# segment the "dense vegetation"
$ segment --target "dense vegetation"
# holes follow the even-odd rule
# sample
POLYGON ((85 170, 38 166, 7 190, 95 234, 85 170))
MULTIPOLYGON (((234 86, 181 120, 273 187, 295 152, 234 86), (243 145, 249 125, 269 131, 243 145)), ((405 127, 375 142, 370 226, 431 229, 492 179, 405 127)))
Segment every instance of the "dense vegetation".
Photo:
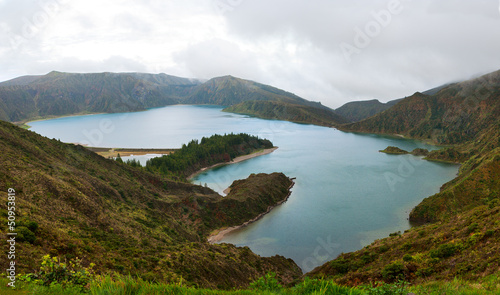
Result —
MULTIPOLYGON (((16 247, 16 264, 18 273, 34 272, 45 255, 55 256, 64 261, 80 257, 85 268, 95 262, 94 270, 98 273, 116 272, 161 282, 215 288, 243 287, 270 271, 277 273, 278 280, 282 283, 288 283, 300 276, 302 272, 293 261, 279 256, 264 258, 255 254, 247 248, 239 248, 226 244, 210 244, 206 242, 209 234, 218 228, 239 225, 257 216, 287 197, 291 181, 282 173, 252 175, 247 181, 240 181, 225 198, 206 188, 192 184, 176 182, 156 174, 103 158, 83 147, 48 139, 0 120, 0 198, 6 201, 8 188, 14 188, 16 192, 16 228, 18 233, 16 247)), ((7 255, 0 255, 0 265, 8 265, 7 255)), ((8 215, 6 207, 1 206, 0 214, 5 220, 8 215)), ((0 232, 5 235, 7 227, 4 221, 0 226, 0 232)))
POLYGON ((307 106, 284 102, 264 101, 257 100, 255 101, 247 101, 229 107, 223 110, 229 112, 251 115, 267 119, 273 119, 284 120, 299 123, 304 123, 330 127, 335 126, 341 123, 346 123, 345 119, 338 115, 330 109, 313 106, 307 106))
MULTIPOLYGON (((43 281, 32 280, 32 274, 25 275, 16 285, 16 289, 5 287, 6 279, 0 279, 0 292, 5 295, 26 294, 49 295, 70 294, 86 294, 101 295, 117 294, 140 295, 161 295, 165 294, 200 295, 212 294, 227 295, 303 295, 311 294, 318 295, 405 295, 409 294, 430 295, 455 294, 468 295, 476 295, 499 294, 500 288, 498 276, 488 276, 477 281, 473 284, 469 281, 456 279, 445 283, 430 282, 415 286, 409 284, 403 281, 387 284, 379 282, 353 287, 340 286, 332 280, 307 278, 291 286, 283 286, 276 278, 274 273, 271 272, 257 279, 251 283, 248 289, 244 289, 227 291, 189 287, 182 284, 170 284, 150 282, 118 274, 90 277, 87 284, 83 287, 77 284, 69 284, 53 279, 47 280, 52 283, 48 286, 43 281)), ((86 272, 85 268, 77 273, 86 272)))
POLYGON ((250 154, 256 151, 264 149, 272 148, 273 144, 268 140, 242 133, 236 134, 231 133, 223 136, 219 135, 214 135, 208 138, 204 137, 200 141, 194 140, 187 144, 184 144, 181 149, 172 154, 147 160, 146 169, 153 172, 157 171, 163 174, 183 179, 204 167, 208 167, 216 164, 228 162, 239 156, 250 154))
POLYGON ((458 177, 442 186, 439 193, 424 200, 410 212, 410 221, 422 225, 414 227, 403 234, 395 233, 388 238, 378 240, 361 250, 341 255, 336 259, 314 270, 310 275, 314 277, 330 277, 339 283, 355 285, 372 280, 383 280, 389 282, 401 279, 417 284, 435 281, 434 286, 445 285, 450 281, 459 278, 478 283, 485 277, 492 275, 498 284, 498 272, 500 265, 500 123, 500 72, 496 72, 477 79, 445 87, 433 95, 416 94, 402 101, 389 110, 357 123, 346 125, 347 130, 381 133, 400 134, 437 143, 455 144, 445 148, 430 152, 425 159, 462 164, 458 177))

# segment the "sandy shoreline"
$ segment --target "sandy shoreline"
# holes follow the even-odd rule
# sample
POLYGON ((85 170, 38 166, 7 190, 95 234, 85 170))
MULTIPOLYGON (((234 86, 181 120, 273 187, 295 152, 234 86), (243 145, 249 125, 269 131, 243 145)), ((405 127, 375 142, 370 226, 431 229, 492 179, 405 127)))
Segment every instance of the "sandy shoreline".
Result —
POLYGON ((265 149, 261 151, 253 153, 248 155, 240 156, 235 158, 231 161, 229 162, 220 163, 207 167, 201 169, 187 177, 188 182, 189 181, 197 175, 207 170, 224 165, 232 164, 244 161, 253 158, 264 155, 269 154, 275 151, 279 147, 272 147, 274 148, 265 149))
POLYGON ((206 240, 210 243, 216 243, 220 241, 224 238, 224 236, 233 231, 247 226, 252 223, 255 222, 260 219, 265 215, 272 211, 274 208, 282 204, 287 201, 291 194, 291 188, 294 186, 295 182, 293 182, 294 177, 293 179, 292 177, 292 184, 289 186, 287 195, 283 200, 278 202, 274 205, 267 208, 266 212, 264 212, 260 214, 256 217, 238 226, 236 226, 225 228, 220 229, 213 232, 206 240))
POLYGON ((117 157, 119 153, 121 157, 135 155, 133 156, 148 155, 158 155, 158 157, 163 155, 167 155, 173 153, 179 149, 163 148, 165 149, 157 148, 159 149, 147 148, 112 148, 90 147, 86 146, 86 148, 106 158, 111 157, 117 157))

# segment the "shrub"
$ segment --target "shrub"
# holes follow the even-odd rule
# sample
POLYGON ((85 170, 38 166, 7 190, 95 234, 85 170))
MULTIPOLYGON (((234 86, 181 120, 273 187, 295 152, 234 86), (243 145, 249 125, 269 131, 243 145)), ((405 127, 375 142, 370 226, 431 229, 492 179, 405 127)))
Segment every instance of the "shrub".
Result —
POLYGON ((405 254, 403 257, 403 261, 408 262, 413 260, 413 257, 409 254, 405 254))
POLYGON ((342 257, 340 257, 330 262, 331 267, 339 274, 344 274, 348 272, 350 268, 350 261, 342 257))
POLYGON ((404 278, 404 265, 400 262, 394 262, 384 267, 382 271, 382 277, 387 280, 390 281, 395 281, 404 278))
POLYGON ((444 244, 439 246, 438 249, 434 249, 430 251, 430 257, 433 258, 445 258, 453 256, 455 254, 459 247, 457 245, 453 244, 449 243, 451 244, 444 244))
POLYGON ((406 285, 408 284, 404 281, 398 281, 398 282, 391 284, 382 284, 378 286, 375 286, 365 287, 366 290, 368 295, 405 295, 407 294, 407 290, 406 285))
POLYGON ((73 259, 68 262, 62 262, 56 257, 52 257, 47 255, 42 258, 42 260, 39 272, 28 274, 20 279, 37 284, 48 286, 58 285, 67 286, 79 286, 83 288, 88 285, 93 277, 93 262, 87 269, 81 265, 82 260, 77 258, 73 259))
POLYGON ((276 278, 276 273, 272 272, 269 272, 264 276, 258 279, 250 284, 250 288, 255 290, 264 291, 279 291, 283 289, 283 288, 278 282, 276 278))
POLYGON ((374 253, 366 253, 361 256, 361 262, 362 260, 363 264, 367 264, 372 262, 376 260, 378 256, 378 255, 374 253))
POLYGON ((385 245, 383 245, 379 247, 378 250, 380 253, 383 253, 388 251, 389 249, 389 247, 385 245))
POLYGON ((25 226, 34 233, 35 232, 38 230, 39 226, 37 222, 33 221, 29 221, 27 222, 26 222, 25 226))
POLYGON ((36 237, 34 233, 28 228, 24 226, 20 226, 16 228, 17 232, 17 239, 20 241, 25 241, 30 243, 33 244, 36 239, 36 237))
POLYGON ((401 236, 401 231, 397 231, 399 232, 390 233, 389 236, 392 237, 401 236))

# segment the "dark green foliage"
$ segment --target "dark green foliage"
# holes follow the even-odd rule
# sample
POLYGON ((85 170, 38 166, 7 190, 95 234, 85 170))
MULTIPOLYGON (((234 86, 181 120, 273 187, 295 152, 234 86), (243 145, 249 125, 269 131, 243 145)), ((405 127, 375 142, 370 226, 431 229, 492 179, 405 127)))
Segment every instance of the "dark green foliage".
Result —
POLYGON ((135 159, 130 159, 128 160, 124 163, 133 167, 142 167, 142 165, 141 165, 139 160, 135 159))
POLYGON ((204 137, 200 141, 194 140, 186 145, 183 145, 181 149, 172 154, 148 160, 145 167, 149 171, 155 171, 167 175, 172 175, 184 178, 204 167, 220 163, 228 162, 239 156, 249 154, 257 150, 271 148, 273 147, 272 143, 268 140, 242 133, 236 134, 231 133, 223 136, 219 135, 214 135, 208 138, 204 137))
POLYGON ((449 243, 451 244, 444 244, 440 245, 437 249, 433 250, 430 251, 430 257, 433 258, 447 258, 452 256, 459 250, 459 246, 449 243))
POLYGON ((118 154, 115 160, 120 163, 123 163, 123 161, 119 153, 118 154))
POLYGON ((331 268, 338 274, 343 274, 347 273, 350 269, 351 268, 350 261, 342 257, 336 259, 331 261, 330 264, 331 268))
POLYGON ((407 154, 410 152, 401 149, 397 147, 392 146, 388 146, 386 149, 378 151, 381 152, 389 154, 407 154))
POLYGON ((384 267, 382 271, 382 277, 387 280, 392 282, 393 281, 399 280, 404 278, 404 269, 405 271, 404 265, 400 262, 394 262, 384 267))
POLYGON ((28 228, 23 226, 16 227, 17 235, 16 239, 19 241, 24 241, 28 242, 32 244, 35 242, 36 237, 34 233, 29 229, 28 228))

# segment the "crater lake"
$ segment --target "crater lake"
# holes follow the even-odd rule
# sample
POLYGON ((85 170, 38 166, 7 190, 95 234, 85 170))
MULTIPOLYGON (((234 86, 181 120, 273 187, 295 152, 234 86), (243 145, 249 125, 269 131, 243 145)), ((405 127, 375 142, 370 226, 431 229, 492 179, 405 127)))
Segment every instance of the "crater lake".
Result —
POLYGON ((228 234, 220 242, 250 247, 255 253, 263 256, 282 255, 292 259, 306 272, 334 258, 341 253, 360 249, 375 240, 409 228, 408 215, 412 208, 425 198, 438 192, 441 185, 455 177, 458 171, 458 165, 430 162, 411 155, 390 155, 378 152, 390 145, 411 151, 415 148, 434 149, 438 148, 418 141, 374 135, 347 133, 331 128, 273 120, 267 120, 241 115, 222 112, 219 106, 199 106, 177 105, 147 110, 143 112, 75 116, 28 123, 34 132, 69 143, 77 143, 91 146, 123 148, 179 148, 193 139, 200 139, 214 134, 237 133, 243 132, 271 140, 278 149, 272 153, 234 164, 217 167, 197 175, 192 182, 210 187, 221 194, 234 180, 246 178, 253 173, 282 172, 296 180, 289 199, 256 222, 228 234))

